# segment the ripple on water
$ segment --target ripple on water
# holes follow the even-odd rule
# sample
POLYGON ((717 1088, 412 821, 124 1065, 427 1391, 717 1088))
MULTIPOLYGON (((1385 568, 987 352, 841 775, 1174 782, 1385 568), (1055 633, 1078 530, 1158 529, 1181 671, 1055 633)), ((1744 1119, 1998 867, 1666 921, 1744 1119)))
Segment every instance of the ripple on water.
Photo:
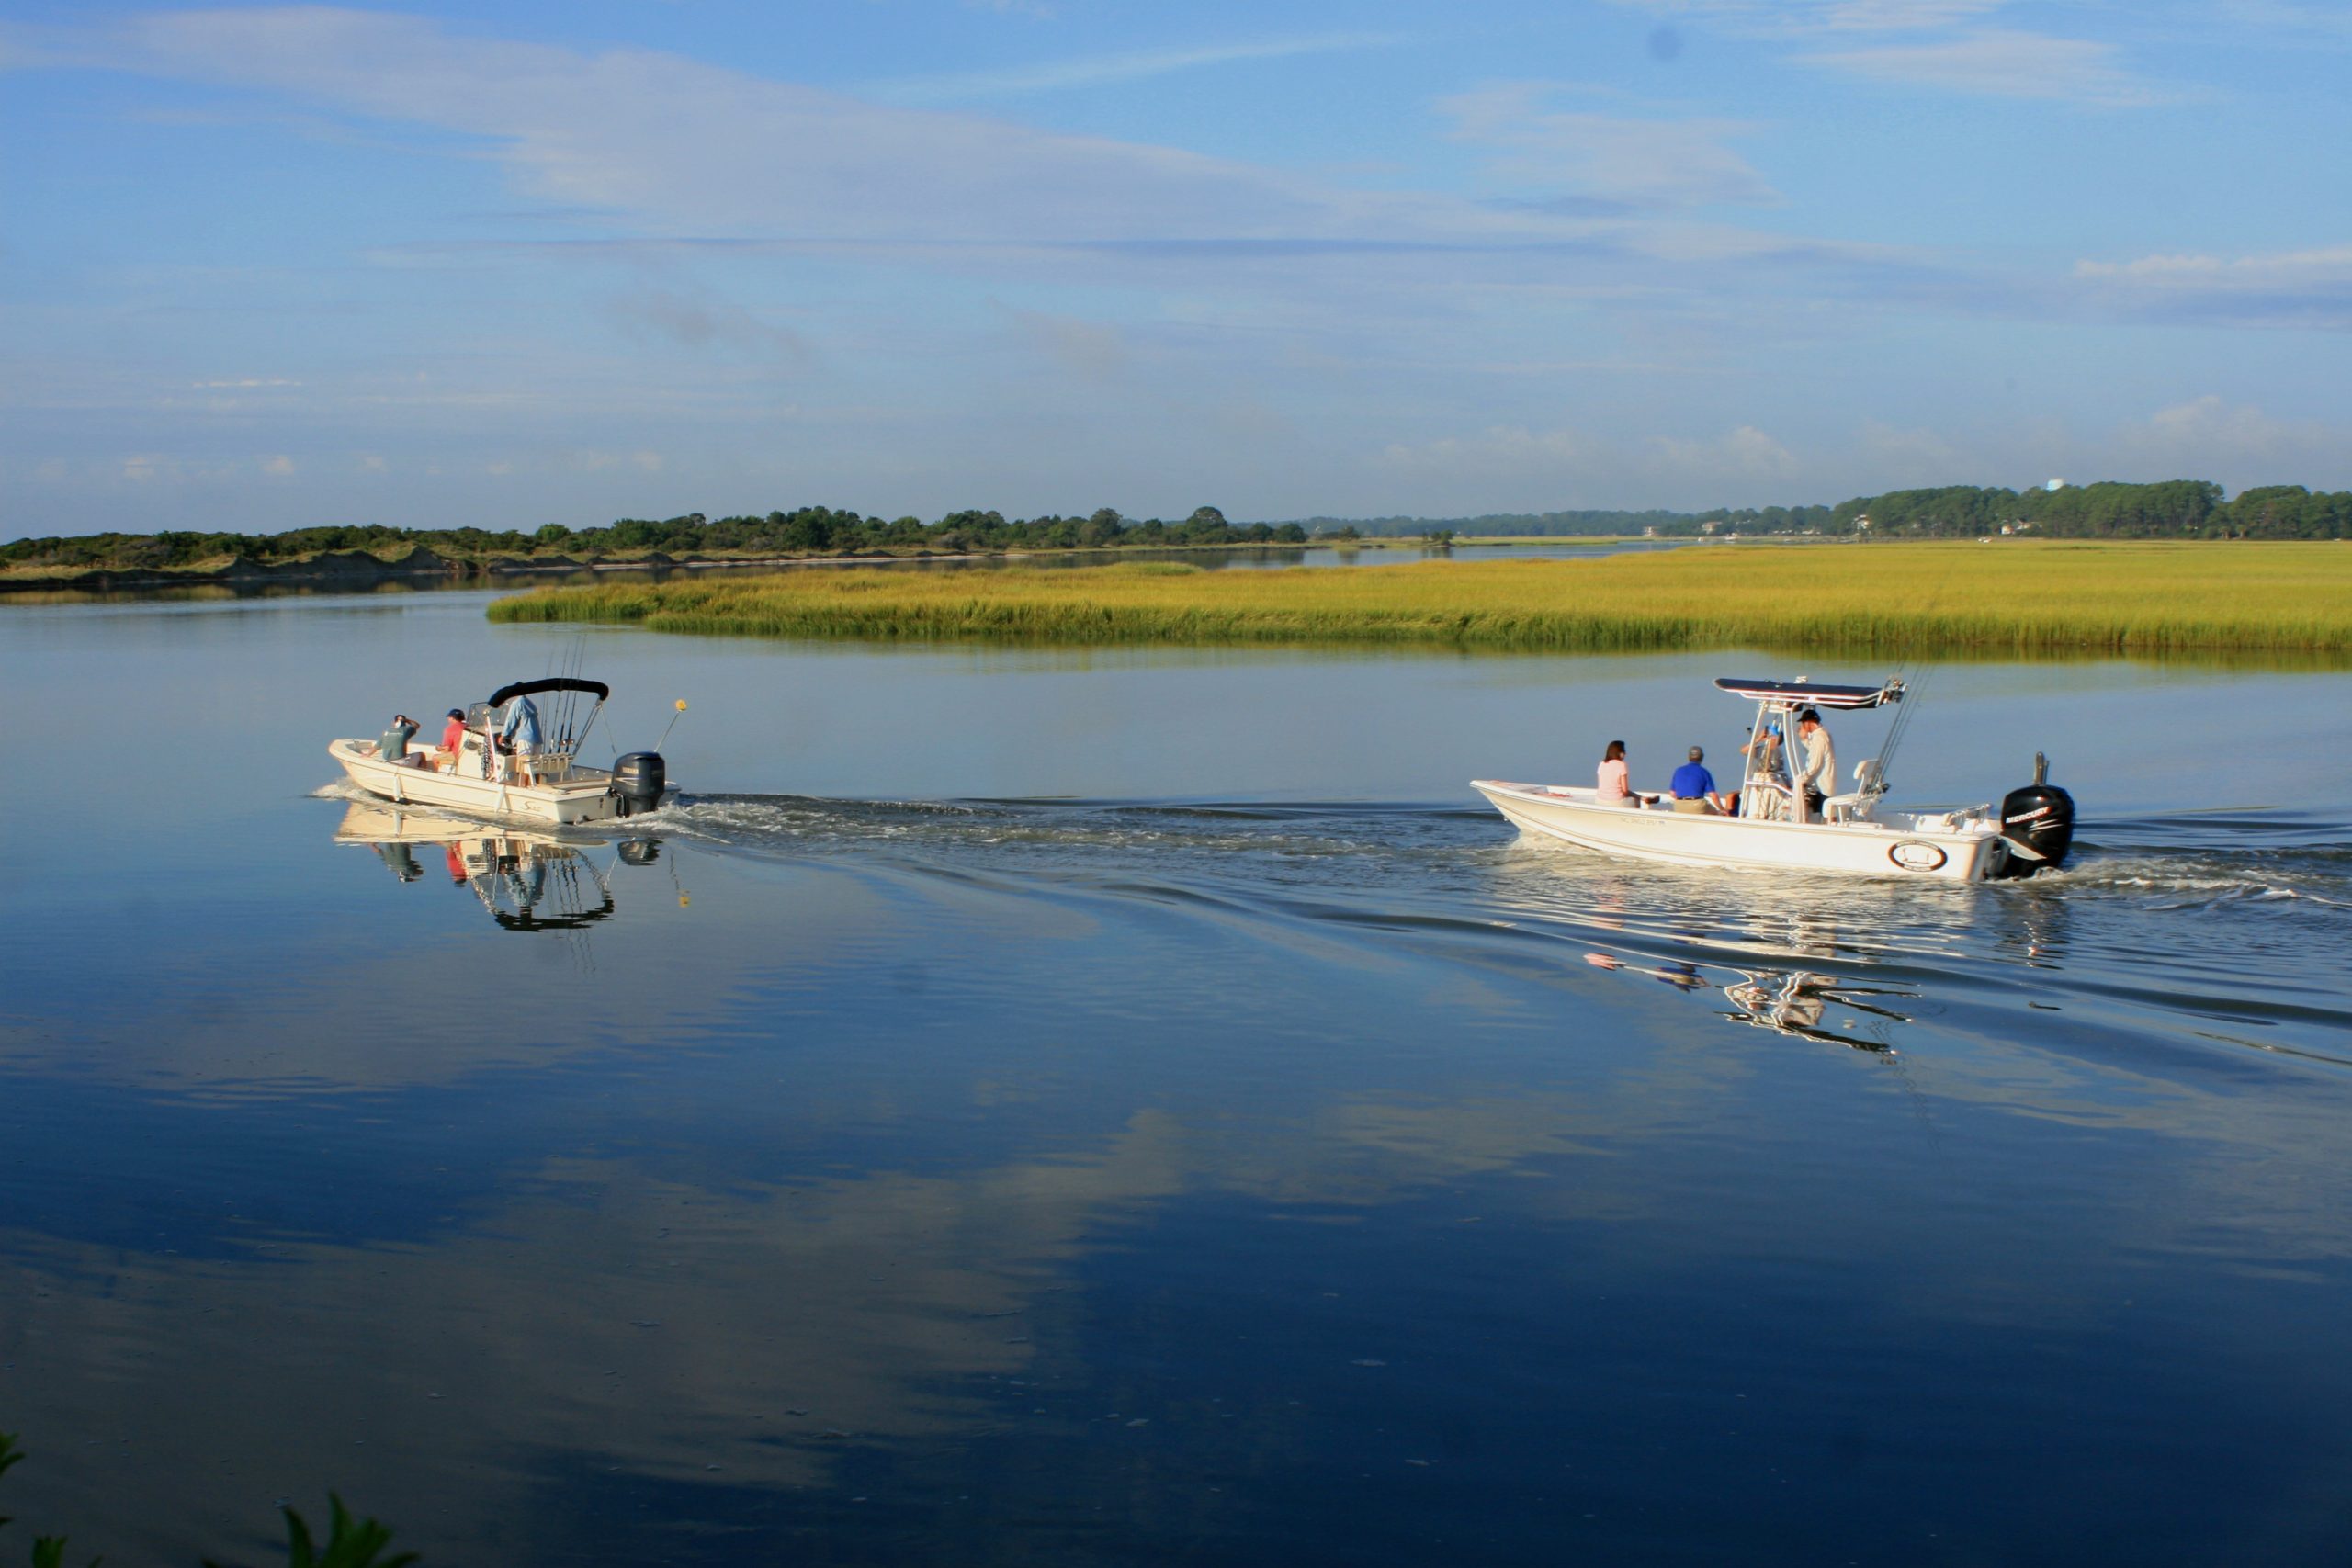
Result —
POLYGON ((2310 813, 2241 812, 2086 823, 2065 871, 2027 882, 1961 886, 1708 871, 1618 861, 1524 838, 1478 807, 1315 802, 1095 800, 847 800, 766 795, 686 797, 632 825, 727 854, 816 856, 948 874, 982 870, 1034 892, 1202 905, 1256 921, 1272 941, 1353 931, 1359 940, 1443 943, 1455 953, 1543 953, 1544 963, 1589 964, 1727 996, 1748 1021, 1802 1021, 1815 998, 1892 986, 1899 997, 2098 1013, 2122 1027, 2211 1036, 2216 1020, 2264 1038, 2232 1040, 2333 1059, 2352 1057, 2352 1008, 2339 967, 2321 961, 2352 910, 2352 824, 2310 813))

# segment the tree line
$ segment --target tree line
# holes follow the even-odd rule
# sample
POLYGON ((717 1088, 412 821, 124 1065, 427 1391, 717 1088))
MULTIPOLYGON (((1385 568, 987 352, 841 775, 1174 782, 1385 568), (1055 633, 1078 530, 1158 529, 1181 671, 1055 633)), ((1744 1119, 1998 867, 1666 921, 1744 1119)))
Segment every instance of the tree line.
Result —
POLYGON ((698 513, 661 520, 621 518, 607 525, 575 529, 552 522, 534 531, 399 527, 379 525, 323 525, 271 535, 171 531, 150 535, 108 534, 22 539, 0 547, 0 564, 74 569, 159 569, 239 556, 268 563, 325 552, 421 547, 468 560, 556 555, 589 557, 652 551, 669 555, 807 555, 913 552, 965 553, 1123 547, 1286 544, 1307 543, 1308 533, 1297 524, 1230 524, 1216 507, 1201 506, 1182 521, 1132 520, 1107 507, 1087 515, 1009 520, 996 511, 963 510, 929 524, 910 515, 889 520, 816 504, 785 512, 710 519, 698 513))
POLYGON ((1009 520, 996 511, 959 510, 929 524, 910 514, 893 520, 823 506, 709 519, 698 513, 661 520, 628 518, 579 530, 553 522, 533 531, 350 525, 314 526, 273 535, 187 531, 28 538, 0 547, 0 566, 109 570, 174 568, 237 555, 268 563, 331 551, 424 548, 464 560, 555 555, 587 557, 653 551, 673 556, 1000 552, 1125 547, 1294 544, 1380 536, 1446 540, 1456 535, 1582 536, 1651 534, 1666 538, 1730 534, 1891 537, 1978 537, 2007 532, 2083 538, 2341 539, 2352 536, 2352 492, 2313 492, 2301 486, 2259 486, 2230 499, 2211 481, 2177 480, 2145 484, 2105 483, 2024 490, 1961 486, 1897 491, 1827 505, 1724 508, 1698 513, 1596 510, 1442 518, 1308 519, 1281 523, 1231 524, 1216 506, 1201 506, 1182 521, 1133 520, 1106 506, 1087 514, 1009 520))
POLYGON ((2080 538, 2342 539, 2352 536, 2352 492, 2312 492, 2301 486, 2260 486, 2226 500, 2222 487, 2206 481, 2179 480, 2148 484, 2102 483, 2023 491, 1961 486, 1904 491, 1842 502, 1825 533, 1919 537, 1984 536, 2007 531, 2080 538))

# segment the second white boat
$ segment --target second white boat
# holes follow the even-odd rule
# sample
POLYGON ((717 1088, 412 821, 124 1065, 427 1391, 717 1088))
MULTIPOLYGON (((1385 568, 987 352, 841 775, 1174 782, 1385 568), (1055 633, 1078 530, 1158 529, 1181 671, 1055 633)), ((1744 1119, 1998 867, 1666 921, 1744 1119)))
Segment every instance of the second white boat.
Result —
POLYGON ((1804 681, 1722 680, 1715 686, 1758 704, 1736 814, 1641 808, 1600 802, 1595 789, 1482 779, 1471 784, 1518 827, 1605 853, 1687 865, 1968 882, 2029 875, 2062 865, 2071 843, 2075 807, 2066 791, 2049 784, 2039 756, 2034 784, 2012 792, 2001 803, 1904 811, 1882 807, 1892 747, 1856 765, 1853 791, 1823 800, 1817 814, 1806 810, 1781 764, 1780 736, 1796 734, 1796 716, 1807 708, 1857 710, 1894 705, 1905 694, 1901 681, 1872 687, 1815 685, 1804 681))

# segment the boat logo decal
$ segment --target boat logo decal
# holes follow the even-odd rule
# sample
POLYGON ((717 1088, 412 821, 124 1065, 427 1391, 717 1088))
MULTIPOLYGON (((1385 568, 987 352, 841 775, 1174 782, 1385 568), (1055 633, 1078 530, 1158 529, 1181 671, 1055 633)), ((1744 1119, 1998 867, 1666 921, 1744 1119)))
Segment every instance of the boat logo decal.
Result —
POLYGON ((1895 843, 1889 848, 1888 856, 1893 863, 1908 870, 1920 871, 1933 871, 1944 866, 1948 858, 1946 852, 1935 844, 1914 840, 1895 843))

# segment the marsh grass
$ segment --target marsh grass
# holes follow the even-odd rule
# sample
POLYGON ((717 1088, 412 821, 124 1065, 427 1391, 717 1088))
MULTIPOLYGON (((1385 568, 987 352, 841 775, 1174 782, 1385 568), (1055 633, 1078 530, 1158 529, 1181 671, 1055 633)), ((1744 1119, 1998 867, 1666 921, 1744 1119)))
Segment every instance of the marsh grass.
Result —
POLYGON ((1960 652, 2040 656, 2266 651, 2337 656, 2352 649, 2352 547, 2334 543, 2089 544, 2004 541, 1995 545, 1919 544, 1779 547, 1707 547, 1589 559, 1418 563, 1374 568, 1204 571, 1161 563, 943 574, 865 570, 802 570, 754 577, 543 589, 492 604, 494 621, 628 623, 668 632, 790 637, 1056 644, 1415 644, 1487 649, 1600 653, 1747 646, 1860 654, 1960 652))

